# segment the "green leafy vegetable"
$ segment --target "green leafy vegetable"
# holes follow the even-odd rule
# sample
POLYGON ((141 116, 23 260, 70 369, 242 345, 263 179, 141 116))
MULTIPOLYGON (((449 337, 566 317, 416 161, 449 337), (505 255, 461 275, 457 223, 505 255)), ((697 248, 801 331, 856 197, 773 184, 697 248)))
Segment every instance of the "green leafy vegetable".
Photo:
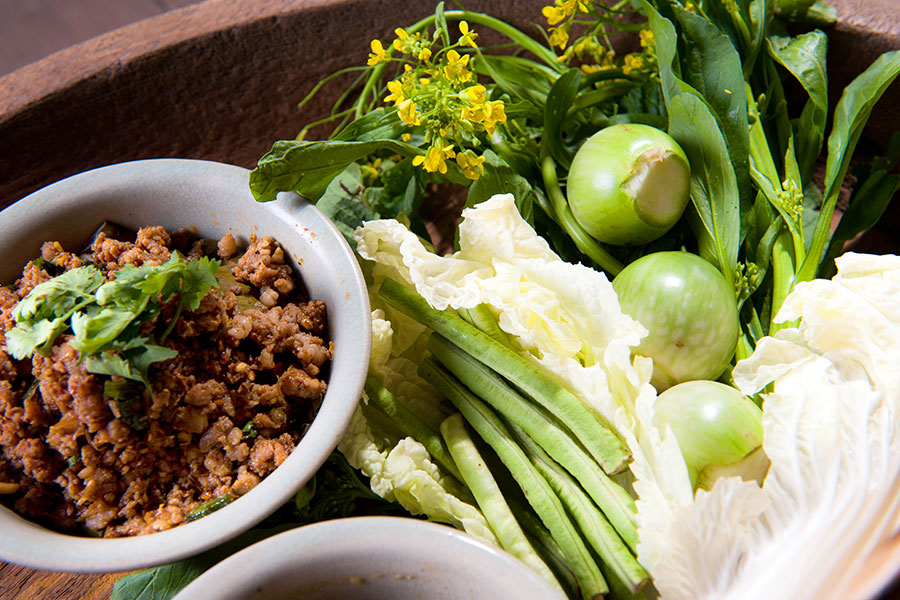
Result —
POLYGON ((94 302, 93 292, 102 285, 106 278, 94 266, 84 266, 66 272, 48 281, 38 285, 17 305, 15 316, 17 325, 6 334, 7 348, 15 359, 23 359, 35 352, 47 355, 58 336, 68 328, 70 319, 75 312, 94 302))

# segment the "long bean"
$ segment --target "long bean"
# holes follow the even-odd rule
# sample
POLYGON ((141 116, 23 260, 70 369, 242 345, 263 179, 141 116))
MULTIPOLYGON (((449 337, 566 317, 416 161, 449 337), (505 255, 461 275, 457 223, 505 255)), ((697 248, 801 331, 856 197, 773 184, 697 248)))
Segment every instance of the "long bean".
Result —
POLYGON ((592 600, 609 592, 608 586, 592 556, 556 494, 531 463, 517 443, 511 439, 510 433, 497 416, 454 377, 431 359, 427 359, 420 364, 419 374, 444 393, 486 443, 491 447, 519 484, 532 507, 560 545, 573 571, 584 599, 592 600))
POLYGON ((442 422, 440 429, 449 450, 460 470, 463 482, 468 486, 484 516, 503 549, 515 556, 528 565, 561 592, 563 590, 553 573, 531 544, 512 512, 491 472, 466 429, 464 420, 459 413, 455 413, 442 422))
POLYGON ((441 336, 433 334, 429 340, 429 349, 434 357, 476 395, 489 404, 509 421, 520 427, 548 453, 578 479, 615 528, 612 534, 616 539, 609 544, 625 542, 632 551, 636 551, 637 542, 636 509, 634 501, 626 491, 598 469, 589 455, 555 422, 547 417, 543 411, 521 396, 501 379, 496 373, 441 336))
POLYGON ((424 445, 433 459, 448 472, 462 482, 462 477, 441 435, 395 398, 391 392, 385 388, 375 376, 368 376, 365 382, 364 388, 369 400, 382 411, 407 435, 412 437, 424 445))
POLYGON ((573 433, 604 470, 609 474, 614 474, 626 466, 631 456, 625 445, 602 420, 600 416, 549 374, 512 349, 495 340, 461 318, 448 311, 438 311, 414 291, 390 279, 386 279, 381 286, 378 293, 385 302, 442 335, 509 380, 550 412, 573 433))
POLYGON ((507 335, 500 327, 487 305, 480 304, 471 309, 457 309, 457 313, 465 320, 492 338, 506 346, 512 346, 507 335))
POLYGON ((553 460, 525 430, 513 423, 506 423, 536 468, 552 487, 572 516, 586 540, 597 553, 611 574, 609 582, 614 589, 616 580, 631 594, 636 593, 649 579, 648 573, 637 561, 595 505, 569 473, 553 460))
MULTIPOLYGON (((571 568, 567 563, 561 548, 550 532, 543 524, 540 519, 527 504, 510 499, 509 506, 534 547, 554 573, 557 579, 566 590, 577 590, 577 582, 571 568)), ((602 574, 604 567, 600 565, 602 574)), ((570 597, 574 594, 566 594, 570 597)))

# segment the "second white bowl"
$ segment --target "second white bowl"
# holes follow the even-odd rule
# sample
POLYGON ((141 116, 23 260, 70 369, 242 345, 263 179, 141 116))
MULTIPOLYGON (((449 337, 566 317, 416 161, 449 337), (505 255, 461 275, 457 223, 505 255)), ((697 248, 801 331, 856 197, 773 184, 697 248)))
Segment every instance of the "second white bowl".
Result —
POLYGON ((471 599, 564 600, 564 596, 523 563, 501 550, 448 526, 404 517, 355 517, 318 523, 282 533, 252 545, 215 566, 190 584, 176 596, 176 600, 249 600, 253 599, 282 600, 456 600, 471 599))

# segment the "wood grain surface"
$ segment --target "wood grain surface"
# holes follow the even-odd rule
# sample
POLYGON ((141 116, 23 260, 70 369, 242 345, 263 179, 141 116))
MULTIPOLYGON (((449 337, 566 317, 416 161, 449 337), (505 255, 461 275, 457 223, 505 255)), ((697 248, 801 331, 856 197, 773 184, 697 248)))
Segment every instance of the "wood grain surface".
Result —
MULTIPOLYGON (((278 139, 292 138, 304 124, 327 113, 331 103, 324 99, 300 112, 296 104, 321 77, 341 67, 364 64, 370 38, 387 38, 397 25, 414 21, 433 12, 435 0, 209 0, 195 5, 192 0, 138 0, 129 10, 118 0, 81 0, 69 3, 46 0, 3 0, 0 55, 20 36, 46 35, 50 38, 35 56, 17 59, 22 64, 44 54, 56 52, 0 78, 0 207, 65 176, 106 164, 150 157, 204 158, 250 167, 278 139), (82 7, 82 3, 109 6, 109 14, 125 21, 155 14, 159 16, 120 28, 85 42, 53 31, 11 27, 8 17, 56 4, 82 7)), ((842 19, 830 34, 831 98, 836 101, 843 86, 882 51, 900 47, 900 21, 897 17, 898 0, 832 0, 842 19)), ((0 600, 107 599, 119 574, 85 575, 43 572, 0 563, 0 600)), ((545 0, 468 0, 464 6, 499 16, 530 32, 545 0)), ((875 112, 865 140, 877 147, 888 132, 900 128, 900 90, 896 83, 875 112)), ((873 576, 884 573, 883 566, 900 564, 900 540, 882 548, 873 576)), ((896 243, 900 211, 894 210, 877 233, 896 243)), ((85 17, 80 24, 82 38, 106 30, 85 17)), ((881 598, 900 599, 900 592, 891 589, 881 598)))
POLYGON ((0 562, 0 599, 9 600, 109 600, 115 581, 123 574, 86 575, 40 571, 26 569, 0 562))

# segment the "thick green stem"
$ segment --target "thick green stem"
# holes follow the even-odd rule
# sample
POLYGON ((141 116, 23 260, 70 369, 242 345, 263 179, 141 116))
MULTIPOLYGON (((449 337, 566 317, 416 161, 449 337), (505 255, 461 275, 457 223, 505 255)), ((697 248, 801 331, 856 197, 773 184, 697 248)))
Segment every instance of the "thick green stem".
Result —
MULTIPOLYGON (((555 576, 562 586, 567 591, 566 595, 571 598, 575 595, 578 585, 571 568, 567 562, 561 548, 552 535, 529 506, 510 498, 509 502, 510 508, 531 542, 533 546, 553 572, 555 576)), ((601 573, 604 566, 601 565, 601 573)))
POLYGON ((506 333, 500 327, 496 319, 488 306, 484 304, 480 304, 471 309, 457 309, 457 313, 464 319, 495 340, 508 347, 513 347, 506 333))
POLYGON ((594 460, 560 427, 539 409, 512 389, 494 372, 440 336, 432 336, 429 341, 429 347, 435 359, 454 375, 476 395, 488 403, 507 420, 523 430, 551 456, 577 478, 587 492, 605 514, 615 529, 613 533, 616 540, 609 542, 609 546, 617 545, 635 552, 638 540, 635 503, 627 492, 597 469, 594 460))
POLYGON ((462 477, 453 458, 445 444, 441 435, 395 398, 391 392, 385 388, 377 378, 370 375, 365 382, 364 388, 370 402, 391 418, 403 432, 423 444, 433 459, 449 473, 462 482, 462 477))
POLYGON ((555 221, 563 228, 579 249, 583 253, 614 278, 625 266, 595 241, 575 219, 558 183, 555 163, 552 157, 546 155, 541 161, 541 173, 550 203, 555 213, 555 221))
POLYGON ((613 577, 632 594, 637 592, 649 579, 649 575, 623 543, 609 522, 585 493, 577 481, 542 449, 540 444, 522 428, 508 421, 511 430, 537 469, 558 495, 579 527, 583 536, 597 553, 613 577))
POLYGON ((607 593, 608 587, 598 567, 575 526, 571 521, 562 503, 550 486, 536 470, 518 444, 513 441, 509 432, 500 419, 480 400, 451 375, 429 358, 420 365, 419 371, 421 376, 443 392, 463 415, 469 424, 494 451, 518 483, 532 507, 560 545, 578 581, 582 597, 586 600, 592 600, 607 593))
POLYGON ((505 500, 504 496, 481 454, 467 431, 462 417, 458 412, 444 420, 440 427, 445 442, 462 475, 462 479, 471 491, 480 509, 503 549, 515 556, 528 565, 561 592, 562 588, 550 569, 534 549, 505 500))
POLYGON ((413 290, 387 278, 380 288, 378 294, 386 303, 440 334, 510 381, 526 394, 560 420, 585 447, 603 469, 609 474, 617 472, 626 466, 630 459, 630 454, 624 444, 601 419, 596 413, 588 408, 585 403, 539 366, 510 348, 506 347, 464 320, 448 311, 437 311, 413 290))
POLYGON ((794 284, 795 266, 791 236, 787 230, 783 230, 776 239, 772 251, 772 270, 773 278, 771 311, 769 335, 773 335, 779 330, 789 326, 788 324, 775 322, 775 318, 785 299, 790 292, 794 284))

